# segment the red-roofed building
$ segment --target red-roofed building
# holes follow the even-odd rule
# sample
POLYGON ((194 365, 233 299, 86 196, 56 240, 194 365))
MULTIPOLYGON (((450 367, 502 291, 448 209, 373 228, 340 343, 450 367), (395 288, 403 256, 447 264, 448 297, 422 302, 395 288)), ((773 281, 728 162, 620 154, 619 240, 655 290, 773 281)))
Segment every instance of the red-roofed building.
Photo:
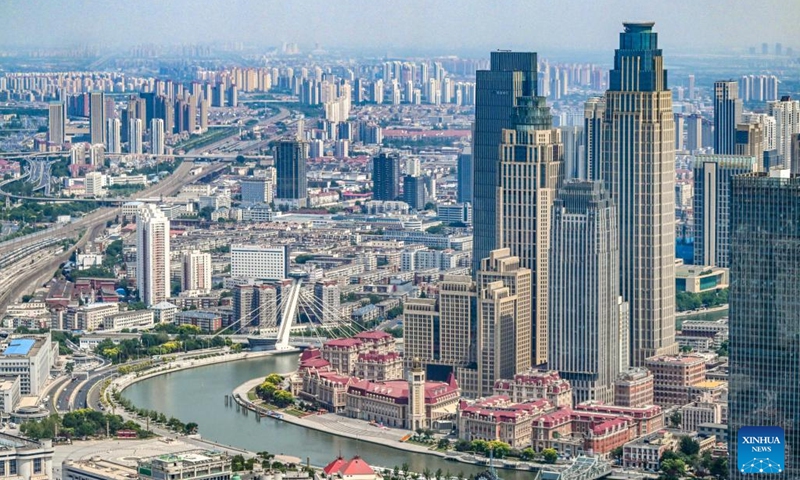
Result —
POLYGON ((370 465, 358 456, 346 461, 340 456, 326 466, 323 470, 328 479, 339 478, 345 480, 376 480, 382 478, 370 465))
MULTIPOLYGON (((378 423, 389 427, 409 429, 409 382, 404 380, 398 380, 379 382, 373 382, 365 380, 359 380, 350 384, 347 388, 347 400, 346 415, 350 417, 378 423)), ((456 413, 460 394, 460 389, 452 375, 447 383, 439 382, 424 382, 425 423, 429 425, 442 418, 456 413)))
POLYGON ((371 352, 359 354, 355 367, 355 376, 372 381, 382 381, 400 379, 403 377, 403 360, 399 353, 393 351, 386 353, 378 353, 376 350, 371 352))
POLYGON ((329 411, 337 413, 344 411, 347 403, 347 399, 346 395, 348 386, 358 380, 356 378, 341 375, 335 372, 327 371, 317 371, 312 369, 305 372, 302 377, 302 389, 299 393, 299 397, 305 400, 315 402, 329 411))
POLYGON ((513 448, 522 449, 530 447, 532 439, 532 423, 535 418, 552 411, 556 408, 547 400, 543 399, 519 404, 512 403, 508 396, 498 395, 483 399, 471 404, 462 400, 459 405, 458 416, 458 424, 459 438, 464 440, 471 441, 479 439, 488 441, 497 440, 507 443, 513 448))
POLYGON ((393 379, 402 377, 402 367, 398 373, 397 366, 400 357, 396 352, 396 345, 394 337, 384 332, 376 331, 364 331, 351 338, 336 339, 328 341, 322 346, 321 353, 323 358, 329 362, 332 369, 346 375, 355 375, 372 381, 393 379), (357 373, 359 360, 363 360, 363 370, 368 373, 357 373))
POLYGON ((603 413, 616 416, 624 416, 630 418, 636 427, 636 436, 642 436, 659 430, 664 427, 664 417, 662 408, 656 405, 652 405, 643 407, 628 407, 608 405, 598 402, 587 401, 575 406, 575 411, 581 411, 603 413))
POLYGON ((494 387, 494 395, 506 395, 515 403, 521 403, 536 399, 545 398, 557 407, 572 407, 572 388, 568 380, 562 379, 557 371, 532 369, 516 375, 512 380, 496 380, 494 387))

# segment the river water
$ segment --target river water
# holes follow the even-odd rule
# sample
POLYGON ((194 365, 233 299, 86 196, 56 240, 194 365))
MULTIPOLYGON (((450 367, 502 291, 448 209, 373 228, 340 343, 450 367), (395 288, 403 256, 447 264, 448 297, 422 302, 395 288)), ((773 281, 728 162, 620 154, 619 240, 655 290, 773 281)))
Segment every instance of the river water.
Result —
MULTIPOLYGON (((434 473, 438 468, 455 476, 460 472, 467 477, 485 469, 478 466, 445 460, 441 457, 409 452, 347 438, 340 437, 269 418, 262 418, 259 423, 252 412, 247 416, 237 413, 235 408, 225 407, 224 396, 246 381, 275 372, 286 373, 296 369, 298 354, 283 354, 189 369, 159 376, 136 383, 123 392, 138 407, 157 411, 177 418, 185 423, 196 422, 203 437, 220 443, 250 450, 291 455, 310 460, 312 465, 323 466, 332 460, 340 453, 347 458, 358 454, 371 464, 390 468, 407 463, 411 471, 421 472, 426 468, 434 473)), ((505 480, 521 480, 533 477, 533 473, 503 469, 499 474, 505 480)))

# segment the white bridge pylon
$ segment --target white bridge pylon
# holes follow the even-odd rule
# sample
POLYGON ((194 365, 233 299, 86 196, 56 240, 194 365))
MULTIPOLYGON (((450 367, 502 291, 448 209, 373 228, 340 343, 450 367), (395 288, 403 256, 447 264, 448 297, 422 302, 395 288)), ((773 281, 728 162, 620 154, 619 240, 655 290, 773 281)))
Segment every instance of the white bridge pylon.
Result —
POLYGON ((275 346, 276 350, 291 350, 292 348, 289 343, 292 326, 297 316, 297 312, 302 284, 302 280, 297 280, 289 289, 288 295, 284 297, 282 317, 283 320, 278 328, 277 339, 275 346))

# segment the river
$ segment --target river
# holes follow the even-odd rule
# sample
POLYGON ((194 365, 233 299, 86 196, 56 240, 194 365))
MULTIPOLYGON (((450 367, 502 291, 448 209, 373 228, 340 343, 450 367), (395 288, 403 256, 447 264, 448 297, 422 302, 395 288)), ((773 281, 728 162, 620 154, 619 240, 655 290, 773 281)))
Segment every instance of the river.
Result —
MULTIPOLYGON (((409 452, 316 431, 266 417, 257 422, 254 414, 245 416, 224 405, 224 396, 246 381, 275 372, 286 373, 296 369, 298 354, 285 354, 213 365, 180 371, 159 376, 136 383, 123 392, 138 407, 157 411, 187 422, 196 422, 203 437, 223 444, 235 446, 253 451, 267 451, 271 453, 293 455, 304 459, 309 458, 312 465, 323 466, 332 460, 340 453, 347 458, 358 454, 371 464, 390 468, 407 463, 411 471, 421 472, 426 468, 433 472, 438 469, 456 476, 460 471, 467 477, 485 469, 478 466, 444 460, 440 457, 409 452)), ((502 469, 501 478, 508 480, 530 479, 533 473, 502 469)))

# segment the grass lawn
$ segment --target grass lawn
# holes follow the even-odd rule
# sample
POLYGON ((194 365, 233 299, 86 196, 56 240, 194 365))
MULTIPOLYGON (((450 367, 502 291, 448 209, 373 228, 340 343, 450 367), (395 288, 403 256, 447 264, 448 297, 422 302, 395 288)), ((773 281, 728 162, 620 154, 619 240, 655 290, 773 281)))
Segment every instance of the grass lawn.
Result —
POLYGON ((258 398, 255 392, 255 389, 254 389, 247 392, 247 397, 249 401, 253 402, 257 400, 258 398))

